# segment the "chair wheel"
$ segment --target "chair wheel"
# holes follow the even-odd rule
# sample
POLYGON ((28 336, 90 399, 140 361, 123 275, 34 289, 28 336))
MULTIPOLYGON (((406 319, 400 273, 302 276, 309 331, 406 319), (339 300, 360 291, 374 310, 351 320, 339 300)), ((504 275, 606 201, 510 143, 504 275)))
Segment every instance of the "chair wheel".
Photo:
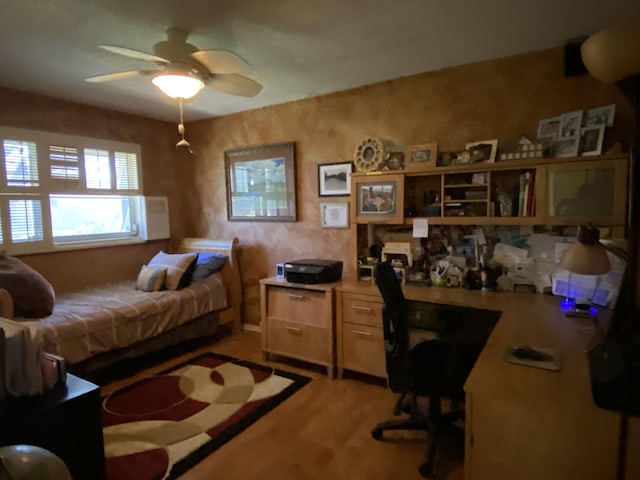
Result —
POLYGON ((432 465, 426 462, 425 462, 420 465, 419 470, 420 475, 425 478, 434 479, 435 477, 432 465))
POLYGON ((383 432, 381 428, 375 427, 377 428, 373 428, 371 432, 372 437, 376 440, 381 440, 383 436, 383 432))

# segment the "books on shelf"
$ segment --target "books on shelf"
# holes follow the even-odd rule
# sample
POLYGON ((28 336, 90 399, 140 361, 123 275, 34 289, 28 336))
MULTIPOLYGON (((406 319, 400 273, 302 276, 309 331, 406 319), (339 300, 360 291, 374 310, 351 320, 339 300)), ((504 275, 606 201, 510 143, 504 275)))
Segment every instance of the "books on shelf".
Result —
POLYGON ((519 174, 519 181, 514 185, 513 203, 512 216, 531 216, 535 215, 535 171, 527 171, 519 174))

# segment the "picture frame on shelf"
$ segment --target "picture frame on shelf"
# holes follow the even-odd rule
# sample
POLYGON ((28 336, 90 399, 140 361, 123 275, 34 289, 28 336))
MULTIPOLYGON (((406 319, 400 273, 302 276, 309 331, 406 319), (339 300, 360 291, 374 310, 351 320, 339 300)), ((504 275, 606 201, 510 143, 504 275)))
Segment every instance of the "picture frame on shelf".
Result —
POLYGON ((339 163, 318 164, 318 197, 328 197, 349 196, 351 192, 351 174, 353 171, 353 162, 337 162, 339 163))
POLYGON ((548 139, 550 140, 558 138, 560 135, 560 129, 563 117, 559 116, 541 119, 538 125, 537 135, 537 139, 548 139))
POLYGON ((407 154, 405 160, 405 171, 410 172, 421 172, 427 170, 436 166, 437 158, 437 143, 427 143, 429 144, 414 145, 407 148, 407 154))
POLYGON ((352 222, 359 223, 402 223, 404 212, 404 183, 402 174, 388 174, 382 173, 378 175, 368 175, 364 177, 358 177, 352 176, 352 191, 355 195, 355 200, 351 206, 352 216, 352 222))
POLYGON ((579 139, 581 125, 582 125, 583 114, 583 110, 578 110, 562 114, 561 118, 560 135, 558 138, 569 138, 578 137, 579 139))
POLYGON ((563 158, 574 157, 578 156, 580 143, 580 135, 575 135, 577 136, 569 137, 559 138, 555 140, 553 144, 554 156, 558 158, 563 158))
POLYGON ((602 123, 603 124, 597 124, 592 126, 582 127, 580 141, 580 156, 596 156, 601 154, 606 124, 602 123))
POLYGON ((320 204, 321 214, 321 223, 323 228, 331 228, 342 229, 349 228, 349 202, 324 202, 320 204))
POLYGON ((497 138, 491 140, 487 140, 468 143, 465 146, 465 150, 469 151, 469 159, 468 163, 494 163, 496 158, 498 142, 497 138))
POLYGON ((615 110, 616 104, 612 104, 610 105, 589 109, 585 112, 584 121, 583 123, 585 127, 589 127, 599 125, 605 125, 610 127, 614 125, 615 110))
POLYGON ((293 222, 297 221, 295 171, 295 142, 234 149, 225 151, 225 163, 227 198, 227 212, 229 221, 252 221, 293 222))

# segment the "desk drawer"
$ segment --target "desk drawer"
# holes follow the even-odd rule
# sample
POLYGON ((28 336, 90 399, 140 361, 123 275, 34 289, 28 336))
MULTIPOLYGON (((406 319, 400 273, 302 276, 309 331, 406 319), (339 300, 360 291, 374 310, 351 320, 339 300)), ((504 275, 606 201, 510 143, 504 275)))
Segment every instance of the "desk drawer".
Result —
POLYGON ((343 361, 342 368, 355 371, 386 378, 385 354, 382 328, 373 327, 344 322, 342 328, 342 357, 343 361))
POLYGON ((332 343, 328 329, 312 325, 273 318, 269 318, 267 327, 266 348, 270 353, 274 353, 319 363, 326 365, 333 365, 331 350, 332 343))
POLYGON ((269 287, 268 292, 268 308, 267 315, 270 319, 287 320, 301 324, 315 325, 321 327, 328 327, 328 322, 331 318, 331 302, 326 301, 327 297, 326 292, 292 288, 269 287))
POLYGON ((367 326, 382 328, 382 315, 383 303, 351 297, 346 296, 343 301, 342 310, 343 322, 359 325, 369 325, 367 326))

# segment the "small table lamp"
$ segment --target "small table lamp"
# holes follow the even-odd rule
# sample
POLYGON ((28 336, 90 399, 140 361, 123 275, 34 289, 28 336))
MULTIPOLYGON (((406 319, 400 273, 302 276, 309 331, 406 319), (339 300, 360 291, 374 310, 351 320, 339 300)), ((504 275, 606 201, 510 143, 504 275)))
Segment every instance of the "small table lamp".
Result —
POLYGON ((599 229, 587 226, 579 229, 577 241, 565 251, 560 261, 560 266, 570 272, 583 275, 601 275, 610 271, 610 264, 606 249, 599 241, 599 229))
MULTIPOLYGON (((599 230, 590 226, 584 226, 579 229, 577 241, 566 250, 560 261, 560 266, 571 273, 583 275, 601 275, 610 271, 610 264, 606 248, 599 241, 599 230)), ((591 316, 590 305, 583 305, 575 304, 575 310, 566 313, 568 315, 591 316)))

